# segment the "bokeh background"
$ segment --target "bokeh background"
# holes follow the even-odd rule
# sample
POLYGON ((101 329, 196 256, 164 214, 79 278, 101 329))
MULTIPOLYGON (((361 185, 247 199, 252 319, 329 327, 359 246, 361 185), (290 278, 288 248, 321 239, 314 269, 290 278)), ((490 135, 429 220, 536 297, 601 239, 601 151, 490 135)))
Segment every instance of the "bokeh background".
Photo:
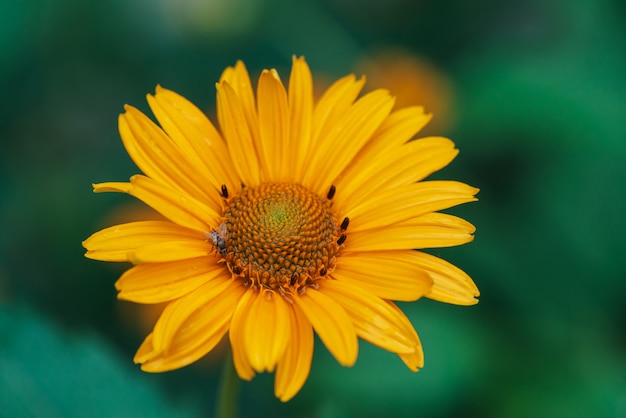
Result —
POLYGON ((479 305, 461 308, 424 300, 403 305, 425 344, 426 368, 414 375, 395 356, 362 342, 357 366, 345 370, 317 342, 311 376, 301 392, 286 405, 273 397, 273 376, 265 374, 241 385, 239 416, 366 417, 626 417, 626 84, 626 3, 616 0, 490 0, 440 2, 432 0, 113 0, 101 3, 72 0, 7 0, 0 2, 0 406, 0 415, 14 417, 211 416, 225 347, 184 370, 157 375, 142 373, 131 358, 157 317, 158 310, 117 301, 113 284, 125 267, 84 259, 80 241, 106 225, 142 217, 144 209, 128 196, 92 195, 91 182, 123 181, 137 171, 120 142, 115 121, 126 102, 148 111, 144 96, 160 84, 184 95, 213 115, 216 82, 223 68, 242 58, 255 78, 263 68, 275 67, 287 78, 292 54, 307 56, 320 88, 350 72, 368 75, 368 88, 389 87, 402 105, 421 103, 436 116, 423 133, 450 136, 462 152, 438 177, 462 180, 481 188, 479 202, 451 210, 477 224, 475 243, 433 252, 461 266, 475 279, 482 293, 479 305))

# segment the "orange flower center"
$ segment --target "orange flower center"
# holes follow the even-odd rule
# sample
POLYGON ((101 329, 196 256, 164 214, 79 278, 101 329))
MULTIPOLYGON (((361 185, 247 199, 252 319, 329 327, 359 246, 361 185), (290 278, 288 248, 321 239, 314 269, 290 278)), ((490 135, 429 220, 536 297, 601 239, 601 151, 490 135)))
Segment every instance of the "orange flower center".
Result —
POLYGON ((228 193, 223 189, 226 205, 224 220, 218 231, 211 232, 211 240, 234 276, 243 279, 246 284, 256 287, 262 286, 286 295, 304 291, 307 286, 315 286, 316 281, 325 276, 334 268, 335 257, 345 238, 341 233, 344 228, 337 223, 331 210, 332 199, 320 197, 299 184, 283 183, 267 183, 254 187, 245 187, 239 195, 228 199, 228 193))

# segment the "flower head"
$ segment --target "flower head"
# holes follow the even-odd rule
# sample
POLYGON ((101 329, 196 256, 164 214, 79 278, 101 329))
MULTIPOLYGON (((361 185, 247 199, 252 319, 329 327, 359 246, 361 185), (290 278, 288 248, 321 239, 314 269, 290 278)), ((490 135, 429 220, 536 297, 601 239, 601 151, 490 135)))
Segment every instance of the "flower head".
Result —
POLYGON ((83 241, 89 258, 134 264, 116 283, 120 299, 149 304, 169 302, 134 358, 146 372, 161 372, 186 366, 210 352, 228 332, 236 370, 242 379, 250 380, 257 372, 275 371, 275 395, 284 401, 293 397, 306 381, 312 363, 314 330, 340 364, 351 367, 357 359, 358 337, 396 354, 414 372, 423 366, 423 349, 412 324, 393 301, 415 301, 423 296, 443 302, 465 305, 476 304, 477 288, 464 272, 443 260, 418 250, 459 245, 473 240, 474 227, 463 219, 436 211, 474 200, 477 189, 456 181, 423 181, 427 176, 449 164, 458 152, 450 140, 440 137, 412 139, 431 117, 418 106, 393 111, 394 100, 386 90, 377 90, 358 98, 365 80, 349 75, 337 81, 315 103, 310 69, 303 58, 294 58, 287 90, 275 70, 262 71, 255 94, 243 62, 225 70, 217 86, 217 111, 219 131, 197 107, 175 93, 160 87, 147 100, 161 127, 130 105, 119 118, 119 130, 126 150, 142 172, 128 181, 95 184, 95 192, 127 192, 161 213, 167 220, 134 222, 106 228, 83 241))

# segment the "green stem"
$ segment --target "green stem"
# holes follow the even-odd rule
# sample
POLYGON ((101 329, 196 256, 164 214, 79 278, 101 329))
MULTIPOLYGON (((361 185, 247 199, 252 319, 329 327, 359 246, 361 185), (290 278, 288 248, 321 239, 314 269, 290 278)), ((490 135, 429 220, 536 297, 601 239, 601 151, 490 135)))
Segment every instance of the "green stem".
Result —
POLYGON ((220 378, 217 397, 216 414, 216 418, 236 418, 238 393, 240 381, 235 371, 232 359, 232 354, 229 350, 229 354, 225 358, 222 372, 220 378))

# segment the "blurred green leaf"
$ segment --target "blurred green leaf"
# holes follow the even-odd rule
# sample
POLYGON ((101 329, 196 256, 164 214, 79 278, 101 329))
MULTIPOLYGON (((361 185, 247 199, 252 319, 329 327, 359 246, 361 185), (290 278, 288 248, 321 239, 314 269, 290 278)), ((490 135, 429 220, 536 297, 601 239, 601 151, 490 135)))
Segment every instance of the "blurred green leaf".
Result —
POLYGON ((187 404, 182 408, 169 402, 154 384, 150 383, 139 370, 124 366, 129 359, 123 361, 119 359, 113 349, 100 338, 94 335, 77 336, 68 334, 45 318, 31 312, 0 307, 0 403, 3 416, 66 417, 87 417, 196 416, 193 405, 187 404))

